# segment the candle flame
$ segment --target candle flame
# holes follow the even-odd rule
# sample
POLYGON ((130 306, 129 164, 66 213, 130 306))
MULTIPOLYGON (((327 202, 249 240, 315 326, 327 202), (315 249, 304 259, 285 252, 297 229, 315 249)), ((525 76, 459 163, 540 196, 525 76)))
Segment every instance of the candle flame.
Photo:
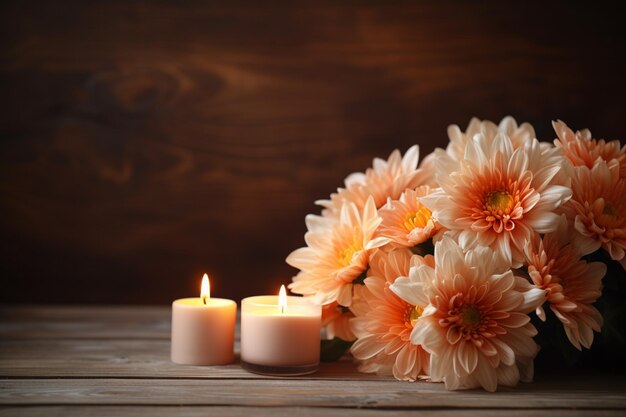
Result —
POLYGON ((284 285, 282 285, 280 289, 279 294, 278 301, 281 314, 284 314, 287 304, 287 299, 286 290, 284 285))
POLYGON ((201 298, 203 302, 206 306, 207 300, 210 299, 210 284, 209 279, 207 274, 205 273, 202 279, 201 288, 201 298))

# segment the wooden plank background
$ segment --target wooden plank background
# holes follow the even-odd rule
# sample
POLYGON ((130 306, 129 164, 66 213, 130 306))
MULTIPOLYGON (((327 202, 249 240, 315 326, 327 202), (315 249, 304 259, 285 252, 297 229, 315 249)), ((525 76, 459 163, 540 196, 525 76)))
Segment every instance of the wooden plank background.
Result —
POLYGON ((464 127, 472 115, 497 120, 508 114, 535 125, 540 138, 551 139, 550 119, 561 118, 576 128, 588 127, 600 137, 623 138, 626 103, 624 27, 621 15, 609 6, 583 2, 415 1, 281 2, 113 1, 100 2, 3 1, 0 8, 0 232, 2 239, 0 302, 42 303, 162 303, 197 293, 199 277, 206 271, 213 275, 215 294, 236 299, 253 294, 275 292, 280 283, 288 283, 294 271, 283 262, 289 252, 303 244, 304 214, 317 211, 312 202, 331 193, 351 171, 364 170, 374 158, 419 142, 423 155, 446 142, 446 125, 456 122, 464 127))

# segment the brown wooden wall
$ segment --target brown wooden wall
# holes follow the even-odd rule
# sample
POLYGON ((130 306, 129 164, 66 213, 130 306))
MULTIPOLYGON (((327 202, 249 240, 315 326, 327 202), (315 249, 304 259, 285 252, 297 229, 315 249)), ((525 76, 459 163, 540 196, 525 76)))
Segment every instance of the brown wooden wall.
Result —
POLYGON ((550 119, 561 118, 576 128, 588 127, 600 137, 625 138, 625 26, 621 14, 607 6, 594 6, 592 2, 415 2, 255 2, 157 1, 3 2, 0 11, 0 231, 2 237, 0 302, 45 302, 166 303, 178 297, 196 295, 203 271, 211 274, 215 294, 233 298, 276 291, 280 283, 287 283, 294 271, 283 262, 289 252, 303 244, 304 214, 318 211, 312 201, 327 196, 351 172, 365 169, 374 158, 419 142, 423 155, 445 142, 448 123, 466 125, 472 115, 497 120, 508 114, 534 124, 540 137, 551 140, 550 119))

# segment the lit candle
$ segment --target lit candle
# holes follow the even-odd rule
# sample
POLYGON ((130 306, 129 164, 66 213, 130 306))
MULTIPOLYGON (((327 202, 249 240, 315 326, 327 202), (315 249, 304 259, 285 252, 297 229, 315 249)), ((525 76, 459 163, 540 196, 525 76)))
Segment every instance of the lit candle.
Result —
POLYGON ((252 372, 273 375, 303 375, 315 372, 319 367, 320 349, 321 307, 302 297, 287 296, 283 285, 278 296, 259 296, 242 299, 241 334, 241 357, 242 367, 252 372))
POLYGON ((232 300, 210 297, 210 284, 207 274, 204 274, 201 286, 201 293, 199 298, 187 298, 175 300, 172 305, 171 361, 179 364, 198 365, 218 365, 231 363, 234 358, 234 336, 237 304, 232 300))

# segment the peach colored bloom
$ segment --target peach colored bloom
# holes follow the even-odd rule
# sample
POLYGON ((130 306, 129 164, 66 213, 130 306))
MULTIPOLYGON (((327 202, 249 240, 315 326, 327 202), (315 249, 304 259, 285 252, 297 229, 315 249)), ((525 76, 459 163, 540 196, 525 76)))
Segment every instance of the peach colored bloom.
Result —
POLYGON ((620 167, 616 164, 610 164, 604 161, 597 161, 591 169, 585 166, 577 166, 573 168, 572 182, 573 198, 562 207, 563 211, 578 233, 582 236, 587 252, 593 252, 601 247, 607 251, 612 259, 619 261, 626 269, 626 178, 620 178, 620 167))
POLYGON ((368 168, 365 173, 354 173, 348 176, 345 181, 345 188, 338 188, 337 193, 331 194, 330 200, 317 200, 316 204, 323 206, 322 215, 328 217, 337 217, 344 202, 352 202, 361 211, 369 196, 373 196, 376 208, 380 208, 387 202, 388 198, 395 200, 408 188, 415 188, 420 185, 425 184, 428 179, 426 174, 417 168, 419 157, 419 149, 416 145, 409 148, 403 158, 397 149, 392 152, 387 161, 378 158, 374 159, 372 168, 368 168))
POLYGON ((325 329, 327 339, 332 339, 336 337, 346 341, 354 341, 356 337, 353 332, 349 321, 355 317, 353 313, 335 302, 322 306, 322 325, 325 329))
POLYGON ((450 141, 445 151, 455 160, 463 160, 466 146, 476 134, 481 134, 489 141, 493 141, 498 133, 504 133, 509 137, 514 148, 523 147, 535 138, 535 132, 533 126, 528 123, 522 123, 519 127, 514 117, 506 116, 498 125, 488 120, 482 121, 473 117, 463 133, 458 125, 450 125, 448 128, 448 136, 450 141))
POLYGON ((542 148, 537 140, 533 140, 522 147, 515 149, 509 137, 500 133, 491 141, 481 134, 477 134, 466 146, 464 158, 458 162, 441 150, 437 151, 437 179, 441 189, 421 198, 421 202, 433 212, 433 217, 444 227, 451 230, 463 248, 471 248, 477 245, 489 247, 498 252, 518 268, 524 261, 523 249, 535 233, 548 233, 556 228, 559 216, 553 212, 572 195, 568 187, 559 185, 556 176, 565 160, 556 150, 542 148))
MULTIPOLYGON (((528 272, 533 282, 538 288, 547 290, 547 299, 551 309, 563 325, 569 340, 580 351, 581 345, 589 349, 593 341, 593 331, 600 332, 603 320, 601 314, 592 304, 602 295, 602 279, 606 272, 606 265, 600 262, 594 262, 588 263, 581 259, 583 253, 580 246, 576 243, 571 229, 563 215, 557 231, 545 235, 542 240, 538 237, 525 249, 528 261, 528 272)), ((541 306, 536 311, 540 318, 545 321, 545 313, 541 306)))
POLYGON ((350 306, 352 299, 352 282, 367 269, 370 251, 388 243, 389 239, 382 237, 374 238, 374 233, 382 220, 378 215, 373 198, 369 197, 361 213, 353 202, 343 204, 339 219, 333 219, 312 215, 305 217, 308 231, 305 235, 305 240, 308 246, 293 251, 286 259, 288 264, 301 270, 294 278, 289 287, 293 292, 307 296, 315 295, 315 301, 322 306, 336 301, 342 306, 350 306))
POLYGON ((626 145, 622 146, 618 140, 606 141, 603 139, 593 139, 591 132, 587 129, 574 133, 563 121, 553 121, 553 127, 558 137, 554 142, 556 146, 562 148, 564 154, 571 163, 575 166, 585 166, 590 169, 599 161, 604 161, 610 164, 617 164, 619 167, 620 177, 626 177, 626 145))
POLYGON ((413 277, 398 279, 390 288, 399 295, 415 293, 415 280, 432 283, 425 288, 429 303, 417 321, 411 334, 411 341, 422 346, 430 355, 430 376, 433 381, 444 381, 447 389, 463 389, 481 387, 489 391, 495 391, 498 385, 515 386, 520 378, 520 370, 517 363, 524 364, 523 371, 531 372, 526 363, 536 356, 538 348, 532 337, 537 334, 528 314, 545 301, 545 291, 532 287, 526 279, 514 276, 508 265, 494 251, 484 247, 471 250, 464 254, 456 242, 447 235, 435 244, 435 269, 423 265, 417 268, 413 277))
POLYGON ((378 211, 383 220, 377 231, 377 235, 388 237, 400 246, 411 247, 421 243, 432 237, 439 229, 439 225, 433 220, 431 211, 419 202, 419 198, 427 195, 433 190, 428 186, 421 186, 416 189, 408 189, 401 195, 399 200, 390 201, 378 211))
POLYGON ((357 340, 350 350, 355 358, 361 361, 359 369, 364 372, 374 372, 385 375, 393 375, 396 379, 413 381, 428 372, 429 355, 419 346, 411 343, 410 336, 414 324, 421 314, 428 301, 422 292, 407 302, 392 292, 389 287, 398 277, 407 276, 412 266, 433 263, 432 256, 425 258, 412 254, 408 249, 399 248, 388 252, 376 251, 371 260, 371 268, 365 281, 365 286, 361 288, 361 302, 355 303, 352 309, 357 317, 351 321, 357 340))

